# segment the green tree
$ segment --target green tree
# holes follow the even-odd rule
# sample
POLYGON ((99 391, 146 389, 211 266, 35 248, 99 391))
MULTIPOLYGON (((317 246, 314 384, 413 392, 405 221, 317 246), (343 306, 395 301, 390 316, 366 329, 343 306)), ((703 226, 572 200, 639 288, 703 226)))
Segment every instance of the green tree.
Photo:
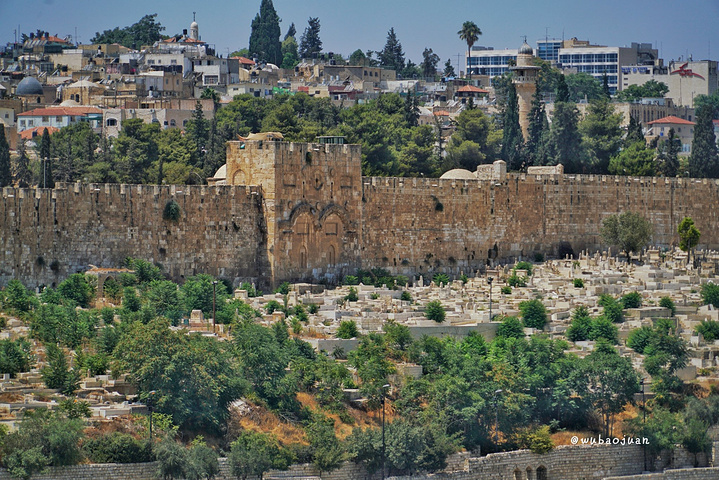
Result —
POLYGON ((569 89, 566 80, 566 75, 557 75, 556 90, 556 99, 555 103, 567 103, 571 101, 569 89))
POLYGON ((6 138, 4 124, 0 124, 0 188, 7 186, 12 186, 13 177, 11 171, 11 165, 9 145, 6 138))
POLYGON ((435 300, 427 303, 425 307, 425 317, 438 323, 442 323, 445 319, 445 312, 444 308, 439 300, 435 300))
POLYGON ((719 178, 719 154, 717 150, 716 138, 714 133, 713 118, 713 108, 709 106, 703 106, 696 110, 694 133, 692 144, 692 150, 688 164, 690 176, 697 178, 719 178))
POLYGON ((697 334, 701 334, 705 341, 712 342, 719 339, 719 322, 711 320, 703 320, 695 327, 695 331, 697 334))
POLYGON ((28 188, 33 182, 32 173, 30 169, 30 161, 27 153, 26 142, 24 139, 19 139, 17 150, 17 155, 15 159, 12 172, 14 180, 19 188, 28 188))
POLYGON ((624 147, 628 147, 637 142, 646 142, 644 137, 641 124, 634 116, 630 115, 629 118, 629 123, 627 127, 627 132, 626 136, 624 140, 624 147))
POLYGON ((183 332, 171 331, 166 321, 158 319, 145 324, 135 322, 127 330, 115 348, 114 353, 117 371, 127 373, 139 390, 140 398, 146 400, 149 391, 155 391, 153 401, 158 412, 172 415, 173 421, 184 429, 205 429, 218 432, 228 415, 228 406, 245 391, 246 386, 238 372, 238 365, 233 359, 229 346, 213 339, 187 335, 183 332))
POLYGON ((452 77, 456 76, 454 69, 453 65, 452 67, 451 59, 449 59, 445 62, 444 66, 443 75, 445 77, 452 77))
POLYGON ((608 165, 608 173, 616 175, 641 176, 653 176, 655 172, 654 150, 648 149, 643 140, 623 149, 618 155, 611 158, 608 165))
POLYGON ((282 64, 282 57, 280 39, 280 19, 273 5, 272 0, 262 0, 259 13, 256 15, 251 24, 251 33, 249 41, 249 55, 256 56, 259 60, 278 65, 282 64))
POLYGON ((345 452, 343 446, 338 440, 334 432, 334 421, 316 414, 309 422, 305 429, 310 445, 310 450, 312 454, 313 464, 321 472, 328 472, 339 468, 345 459, 345 452))
POLYGON ((59 389, 63 394, 70 395, 79 387, 80 376, 78 372, 69 368, 67 358, 61 348, 54 344, 48 344, 46 347, 47 365, 41 371, 44 382, 48 388, 55 389, 59 389))
POLYGON ((380 64, 380 66, 400 72, 405 68, 405 58, 402 46, 397 37, 393 27, 388 32, 385 47, 378 53, 380 64))
POLYGON ((595 100, 590 103, 587 114, 579 125, 579 130, 582 135, 589 161, 583 169, 586 173, 607 174, 610 163, 610 159, 619 152, 622 142, 622 132, 621 127, 622 115, 614 113, 614 107, 607 100, 595 100))
POLYGON ((656 161, 657 167, 657 172, 663 176, 668 177, 674 177, 677 175, 679 168, 679 163, 678 154, 681 150, 681 142, 676 136, 674 129, 671 127, 666 138, 659 141, 657 148, 657 156, 656 161))
POLYGON ((157 476, 165 480, 180 479, 186 476, 188 469, 188 451, 174 439, 174 435, 170 434, 165 436, 161 442, 155 448, 155 455, 158 463, 157 476))
POLYGON ((710 304, 715 307, 719 308, 719 285, 712 282, 710 282, 702 285, 700 292, 704 306, 710 304))
POLYGON ((583 169, 583 165, 584 151, 582 147, 582 138, 578 128, 579 114, 575 104, 564 102, 560 102, 558 95, 553 116, 553 120, 550 132, 550 142, 552 149, 553 164, 563 164, 565 173, 581 173, 583 169))
POLYGON ((0 297, 3 307, 8 310, 20 313, 30 311, 33 307, 37 305, 37 301, 32 293, 17 279, 14 279, 9 281, 5 288, 4 297, 0 297))
POLYGON ((624 309, 631 308, 641 308, 643 301, 642 297, 639 293, 635 291, 636 292, 631 292, 623 295, 620 301, 624 309))
POLYGON ((635 102, 640 100, 643 98, 664 98, 669 91, 669 87, 662 82, 658 82, 655 80, 650 80, 641 85, 631 85, 616 93, 615 100, 622 102, 635 102))
POLYGON ((599 306, 603 307, 603 316, 605 317, 613 323, 619 323, 624 321, 623 312, 624 305, 609 294, 601 294, 598 303, 599 306))
POLYGON ((539 329, 539 330, 543 329, 547 321, 547 313, 546 308, 540 300, 536 299, 532 300, 520 302, 519 307, 523 320, 525 326, 531 328, 539 329))
POLYGON ((299 49, 298 44, 294 36, 289 36, 281 43, 282 61, 281 68, 286 69, 292 69, 300 62, 299 49))
POLYGON ((574 74, 569 74, 564 76, 569 92, 569 101, 576 103, 583 101, 596 101, 606 99, 601 83, 588 73, 581 72, 574 74))
POLYGON ((604 435, 609 437, 612 416, 623 411, 626 404, 633 402, 634 394, 639 391, 639 378, 631 363, 630 359, 620 356, 610 344, 605 342, 598 342, 593 352, 580 362, 577 369, 573 375, 575 389, 580 396, 590 402, 593 407, 601 414, 604 422, 604 435))
POLYGON ((589 340, 598 340, 603 339, 612 344, 618 344, 618 329, 610 319, 605 316, 600 316, 593 320, 591 326, 589 340))
POLYGON ((359 334, 356 323, 350 319, 346 321, 341 321, 338 330, 336 334, 337 338, 346 339, 356 338, 359 334))
POLYGON ((367 66, 367 57, 361 49, 357 49, 350 55, 349 60, 349 64, 355 66, 367 66))
POLYGON ((678 233, 680 241, 679 248, 688 253, 688 260, 689 260, 694 249, 698 245, 701 234, 699 230, 696 227, 692 218, 690 217, 685 217, 680 223, 678 227, 678 233))
POLYGON ((470 80, 472 71, 471 64, 471 49, 474 44, 482 33, 480 29, 474 22, 470 21, 465 21, 462 26, 461 30, 457 32, 461 41, 462 40, 467 44, 468 50, 468 63, 470 67, 467 72, 470 80))
POLYGON ((41 166, 39 174, 39 180, 37 183, 43 187, 41 188, 54 188, 54 179, 52 170, 51 151, 51 144, 50 135, 48 129, 44 129, 43 132, 38 153, 41 160, 41 166))
POLYGON ((516 317, 507 317, 503 319, 501 324, 498 328, 497 332, 497 336, 507 338, 525 338, 524 327, 521 321, 516 317))
POLYGON ((322 50, 322 42, 319 35, 320 29, 320 21, 318 17, 309 17, 308 24, 301 37, 299 47, 299 54, 301 58, 312 58, 317 56, 322 50))
POLYGON ((32 364, 31 346, 25 337, 21 337, 16 340, 6 339, 0 341, 0 372, 6 373, 14 377, 17 373, 29 371, 32 364))
POLYGON ((138 22, 128 27, 121 28, 117 27, 111 30, 106 30, 102 33, 96 32, 94 37, 89 40, 93 44, 107 44, 118 43, 128 48, 139 49, 143 46, 150 46, 162 38, 161 32, 166 29, 160 23, 155 21, 157 14, 144 15, 138 22))
POLYGON ((440 60, 439 55, 435 54, 431 48, 425 48, 422 54, 423 60, 420 66, 422 73, 425 78, 434 77, 437 73, 437 66, 440 60))
POLYGON ((709 107, 713 112, 713 119, 719 119, 719 92, 715 92, 710 95, 701 94, 694 97, 694 104, 695 112, 701 108, 705 106, 709 107))
POLYGON ((273 468, 283 468, 283 458, 277 440, 273 437, 267 434, 260 432, 254 432, 247 430, 242 430, 235 441, 232 442, 230 451, 228 457, 232 473, 238 478, 245 480, 250 476, 257 476, 262 480, 264 473, 273 468))
POLYGON ((519 122, 519 109, 518 100, 514 83, 510 83, 507 92, 507 100, 504 106, 503 119, 502 157, 507 163, 507 168, 511 170, 520 170, 524 168, 522 154, 523 137, 519 122))
POLYGON ((637 213, 631 212, 624 212, 624 213, 607 217, 603 220, 601 230, 601 235, 605 242, 612 245, 617 245, 625 254, 628 260, 630 252, 640 252, 650 241, 653 231, 651 224, 644 217, 637 213))
POLYGON ((86 276, 80 273, 71 275, 58 285, 57 292, 63 299, 68 300, 81 307, 87 308, 94 296, 94 289, 90 284, 86 276))
POLYGON ((218 310, 217 306, 223 304, 226 300, 228 294, 224 283, 220 282, 214 284, 215 280, 212 276, 205 274, 201 274, 189 278, 180 288, 182 299, 184 297, 185 309, 188 313, 194 310, 202 310, 205 317, 211 318, 213 310, 213 297, 215 300, 215 309, 218 310))
POLYGON ((214 450, 205 443, 202 436, 198 436, 193 441, 189 450, 187 460, 187 471, 186 476, 187 480, 198 480, 211 479, 220 473, 218 458, 214 450))
POLYGON ((446 148, 447 156, 447 163, 443 169, 462 168, 472 171, 476 170, 477 165, 486 163, 497 155, 501 137, 495 129, 491 119, 480 110, 476 109, 470 110, 466 109, 456 117, 457 126, 455 132, 450 139, 446 148))
POLYGON ((531 108, 528 117, 529 121, 528 130, 528 137, 526 145, 527 160, 527 165, 533 165, 538 166, 545 165, 550 158, 547 158, 549 145, 547 145, 549 132, 549 125, 541 92, 538 79, 532 101, 531 108))
POLYGON ((591 335, 592 319, 586 306, 578 306, 572 314, 572 320, 570 326, 566 332, 567 339, 574 342, 581 341, 585 341, 589 339, 591 335))

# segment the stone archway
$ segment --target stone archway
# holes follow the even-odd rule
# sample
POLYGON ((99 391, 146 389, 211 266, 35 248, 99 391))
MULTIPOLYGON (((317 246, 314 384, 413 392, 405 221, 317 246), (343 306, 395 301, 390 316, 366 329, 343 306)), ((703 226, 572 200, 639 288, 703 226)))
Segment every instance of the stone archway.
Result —
POLYGON ((548 480, 547 468, 544 466, 539 466, 536 471, 536 480, 548 480))

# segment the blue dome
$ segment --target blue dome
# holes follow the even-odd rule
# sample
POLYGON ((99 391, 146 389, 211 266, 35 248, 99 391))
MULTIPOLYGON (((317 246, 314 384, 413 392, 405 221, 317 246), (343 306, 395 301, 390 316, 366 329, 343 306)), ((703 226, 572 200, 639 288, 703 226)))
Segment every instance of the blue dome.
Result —
POLYGON ((44 95, 43 89, 41 84, 38 80, 33 77, 26 77, 21 81, 20 81, 16 88, 16 95, 44 95))

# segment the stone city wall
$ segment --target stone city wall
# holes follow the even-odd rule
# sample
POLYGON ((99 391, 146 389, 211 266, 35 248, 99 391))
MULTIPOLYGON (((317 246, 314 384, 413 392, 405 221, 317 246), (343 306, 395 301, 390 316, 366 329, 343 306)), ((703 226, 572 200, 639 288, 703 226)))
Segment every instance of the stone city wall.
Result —
MULTIPOLYGON (((437 271, 471 274, 491 261, 521 257, 532 258, 534 253, 553 254, 601 249, 600 226, 606 216, 631 210, 646 216, 654 226, 653 243, 664 247, 677 243, 676 228, 684 216, 692 216, 702 234, 700 246, 719 249, 719 180, 600 176, 508 174, 504 181, 364 177, 356 198, 350 186, 339 209, 336 200, 338 194, 329 190, 325 208, 317 196, 315 207, 295 208, 289 191, 282 190, 282 205, 268 203, 270 196, 266 187, 224 186, 182 186, 63 184, 53 190, 4 188, 0 200, 0 285, 15 277, 30 285, 52 285, 92 264, 101 267, 119 266, 128 255, 161 264, 175 282, 198 273, 207 273, 232 280, 257 279, 261 286, 298 278, 298 268, 305 267, 307 278, 324 262, 387 268, 396 273, 425 275, 437 271), (172 198, 179 203, 183 215, 178 222, 162 220, 163 208, 172 198)), ((307 203, 306 192, 295 200, 301 207, 307 203)))
MULTIPOLYGON (((643 451, 641 446, 596 445, 592 446, 561 446, 542 456, 526 450, 493 454, 482 457, 470 457, 467 452, 449 456, 447 471, 435 474, 421 474, 405 477, 388 477, 394 480, 587 480, 686 480, 719 478, 719 468, 705 468, 693 469, 685 468, 643 475, 643 451)), ((74 480, 117 479, 152 480, 156 478, 157 462, 141 464, 91 464, 49 468, 44 474, 32 476, 33 480, 74 480)), ((264 475, 265 480, 378 480, 381 474, 368 475, 361 465, 347 462, 338 469, 328 472, 320 472, 311 464, 294 465, 287 471, 272 470, 264 475)), ((221 458, 218 480, 233 480, 230 466, 225 458, 221 458)), ((5 469, 0 469, 0 480, 10 480, 10 476, 5 469)))
POLYGON ((509 174, 503 182, 471 180, 364 177, 363 182, 363 266, 379 266, 404 274, 444 271, 457 274, 461 271, 470 273, 492 260, 516 257, 533 258, 533 253, 558 254, 570 247, 576 254, 585 249, 599 249, 603 247, 600 235, 601 221, 611 215, 628 211, 638 212, 650 220, 654 228, 653 245, 668 246, 679 243, 675 230, 684 216, 692 216, 702 234, 701 245, 713 248, 719 247, 719 223, 715 206, 719 203, 719 181, 706 179, 677 179, 580 175, 543 175, 509 174))
POLYGON ((265 230, 259 187, 166 186, 106 184, 100 185, 61 184, 53 190, 3 188, 0 200, 0 285, 15 277, 32 286, 57 284, 70 274, 85 270, 91 264, 101 267, 118 267, 126 257, 135 257, 161 264, 172 279, 178 281, 198 273, 208 273, 233 280, 258 277, 267 263, 264 234, 265 230), (177 222, 162 219, 165 205, 173 199, 180 205, 181 217, 177 222))

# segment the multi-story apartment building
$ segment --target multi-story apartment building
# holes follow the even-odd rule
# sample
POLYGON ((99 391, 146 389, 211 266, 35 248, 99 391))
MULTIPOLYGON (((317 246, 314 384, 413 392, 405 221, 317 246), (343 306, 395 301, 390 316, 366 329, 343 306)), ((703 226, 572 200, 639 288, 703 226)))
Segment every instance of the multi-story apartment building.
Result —
POLYGON ((486 75, 490 77, 500 76, 509 71, 510 63, 516 64, 517 57, 518 53, 518 49, 506 49, 496 50, 492 47, 478 46, 473 46, 471 50, 471 58, 467 57, 466 61, 467 71, 475 75, 486 75))
POLYGON ((622 84, 624 89, 632 85, 642 85, 648 81, 653 80, 666 84, 670 89, 665 97, 671 98, 676 105, 693 107, 695 97, 700 94, 711 95, 719 90, 719 70, 717 61, 707 60, 695 61, 691 60, 687 61, 671 61, 668 66, 660 65, 630 65, 622 66, 622 84))

